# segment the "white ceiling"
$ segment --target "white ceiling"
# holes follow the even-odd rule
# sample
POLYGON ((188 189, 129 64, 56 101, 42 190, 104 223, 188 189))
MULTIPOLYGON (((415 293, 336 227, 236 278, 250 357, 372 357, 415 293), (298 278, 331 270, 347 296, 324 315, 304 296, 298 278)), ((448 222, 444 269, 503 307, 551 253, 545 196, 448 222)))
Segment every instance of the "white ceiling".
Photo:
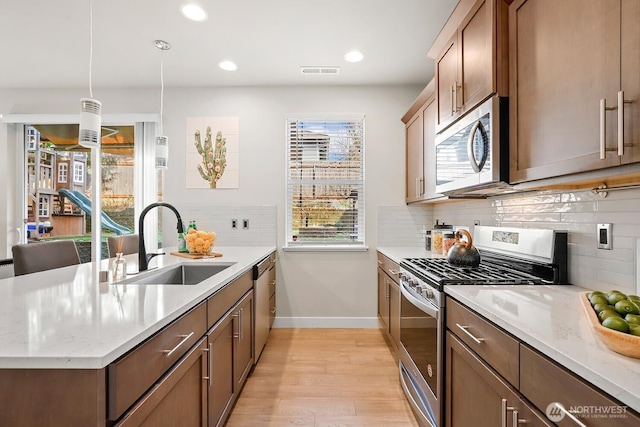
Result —
MULTIPOLYGON (((200 0, 210 16, 207 21, 200 23, 187 20, 179 12, 180 5, 190 0, 93 0, 93 88, 110 87, 158 87, 160 83, 160 60, 163 55, 165 87, 190 86, 305 85, 426 84, 433 75, 433 60, 427 58, 426 53, 456 4, 458 0, 200 0), (341 66, 340 76, 301 75, 299 66, 341 66), (342 56, 352 48, 364 52, 365 60, 356 64, 347 63, 342 56), (234 73, 219 69, 217 65, 223 59, 233 60, 239 67, 234 73), (167 40, 173 48, 163 53, 152 44, 155 39, 167 40)), ((0 88, 68 88, 89 86, 90 0, 0 0, 0 88)))

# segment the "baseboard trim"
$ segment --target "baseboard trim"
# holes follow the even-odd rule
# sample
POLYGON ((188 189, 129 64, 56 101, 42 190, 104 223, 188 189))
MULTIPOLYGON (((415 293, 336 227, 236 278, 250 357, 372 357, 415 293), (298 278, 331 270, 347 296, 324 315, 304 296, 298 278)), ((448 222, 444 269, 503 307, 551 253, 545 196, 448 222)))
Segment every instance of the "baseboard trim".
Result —
POLYGON ((273 327, 276 328, 377 328, 379 327, 378 317, 277 317, 274 322, 273 327))

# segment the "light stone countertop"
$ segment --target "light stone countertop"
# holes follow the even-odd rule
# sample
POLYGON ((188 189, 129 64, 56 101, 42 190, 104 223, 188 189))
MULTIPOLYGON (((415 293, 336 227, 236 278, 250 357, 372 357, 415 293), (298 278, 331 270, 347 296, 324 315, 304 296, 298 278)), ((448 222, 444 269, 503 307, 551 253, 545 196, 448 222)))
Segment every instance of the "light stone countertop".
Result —
MULTIPOLYGON (((494 323, 530 346, 554 360, 577 375, 640 413, 640 360, 618 354, 605 346, 595 334, 585 314, 584 309, 579 299, 579 294, 587 289, 572 285, 526 286, 465 286, 445 286, 445 293, 449 295, 494 323)), ((382 253, 398 263, 405 257, 432 256, 422 248, 405 248, 385 247, 377 249, 382 253)))
MULTIPOLYGON (((169 255, 174 248, 165 248, 166 255, 153 258, 149 264, 150 270, 139 275, 153 274, 160 268, 187 263, 234 263, 231 267, 196 285, 150 285, 95 283, 91 280, 93 266, 89 263, 0 280, 0 368, 38 368, 99 369, 106 366, 251 268, 258 262, 275 250, 274 247, 215 247, 216 252, 222 253, 223 257, 195 260, 169 255)), ((137 254, 126 256, 129 271, 137 271, 137 254)), ((109 261, 102 260, 102 269, 106 269, 109 261)))

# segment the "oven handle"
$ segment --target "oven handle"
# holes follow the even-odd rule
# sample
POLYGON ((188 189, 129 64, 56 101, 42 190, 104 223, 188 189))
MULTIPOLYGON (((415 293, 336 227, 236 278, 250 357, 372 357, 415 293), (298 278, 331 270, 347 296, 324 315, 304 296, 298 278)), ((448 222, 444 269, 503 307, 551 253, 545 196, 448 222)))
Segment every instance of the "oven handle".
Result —
POLYGON ((406 285, 401 281, 401 292, 404 297, 412 304, 418 308, 425 313, 438 320, 438 314, 439 310, 420 300, 415 297, 406 289, 406 285))
POLYGON ((420 416, 430 427, 434 427, 434 425, 430 422, 429 418, 422 410, 414 398, 411 392, 410 392, 407 384, 405 378, 404 368, 402 367, 402 363, 400 363, 400 382, 405 394, 409 401, 410 406, 416 411, 418 412, 420 416))

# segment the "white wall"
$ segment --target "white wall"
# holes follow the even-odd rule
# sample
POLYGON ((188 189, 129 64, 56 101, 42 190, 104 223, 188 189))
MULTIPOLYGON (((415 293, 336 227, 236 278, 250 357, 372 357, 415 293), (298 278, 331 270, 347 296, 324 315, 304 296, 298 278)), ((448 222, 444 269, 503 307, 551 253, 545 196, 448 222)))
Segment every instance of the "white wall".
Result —
MULTIPOLYGON (((418 87, 246 87, 242 88, 166 88, 164 103, 164 132, 170 139, 170 166, 164 188, 164 200, 177 206, 199 203, 206 205, 277 205, 277 243, 279 248, 284 242, 285 195, 284 190, 285 139, 284 122, 287 114, 316 113, 364 113, 366 117, 365 151, 366 171, 366 242, 370 248, 368 252, 306 253, 278 252, 278 324, 285 325, 329 326, 376 326, 376 285, 377 205, 401 205, 404 201, 404 126, 400 119, 422 88, 418 87), (240 188, 236 190, 185 189, 185 172, 186 117, 238 116, 240 120, 240 188)), ((78 113, 80 97, 87 96, 86 90, 0 90, 0 114, 78 113)), ((94 90, 94 97, 103 102, 103 114, 140 113, 156 113, 159 109, 159 90, 105 90, 94 90)), ((0 157, 14 156, 14 147, 8 146, 7 127, 0 128, 0 157)), ((7 206, 0 204, 3 214, 13 209, 10 191, 0 185, 0 196, 7 206)), ((0 218, 0 249, 9 245, 6 218, 0 218)), ((2 167, 0 174, 3 182, 13 182, 15 174, 2 167)), ((172 221, 166 221, 164 234, 171 237, 175 231, 172 221)), ((230 230, 214 230, 219 234, 230 230)))

